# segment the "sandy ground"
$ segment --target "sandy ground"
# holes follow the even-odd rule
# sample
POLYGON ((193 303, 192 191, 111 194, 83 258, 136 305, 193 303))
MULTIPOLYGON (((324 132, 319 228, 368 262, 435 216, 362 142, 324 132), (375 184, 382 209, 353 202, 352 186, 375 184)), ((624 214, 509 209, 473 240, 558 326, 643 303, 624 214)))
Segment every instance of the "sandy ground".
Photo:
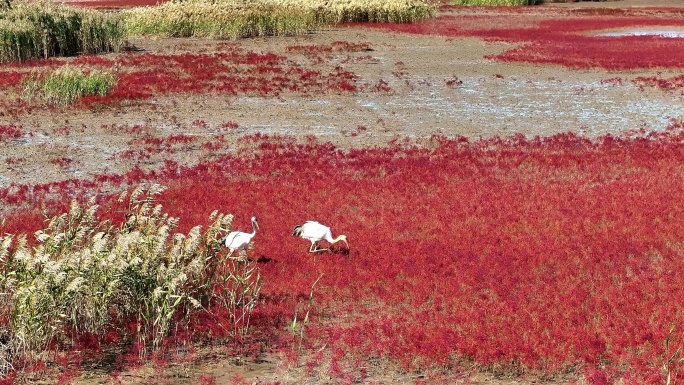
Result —
MULTIPOLYGON (((634 71, 615 73, 599 70, 573 70, 552 66, 500 63, 484 59, 486 55, 501 53, 514 46, 504 43, 486 43, 480 40, 394 34, 381 31, 352 28, 335 28, 304 36, 244 40, 239 42, 248 50, 283 54, 296 61, 307 61, 306 57, 286 52, 287 45, 328 44, 335 41, 368 42, 373 51, 353 53, 357 57, 370 55, 372 59, 344 65, 369 85, 385 79, 393 91, 387 93, 364 93, 307 97, 292 95, 265 98, 216 95, 182 95, 160 96, 136 106, 89 111, 69 108, 52 112, 38 111, 15 118, 0 115, 0 125, 17 125, 30 135, 3 143, 0 155, 0 185, 47 183, 72 178, 90 178, 99 173, 124 173, 136 165, 148 169, 158 168, 169 158, 184 164, 194 164, 202 158, 214 157, 234 150, 232 144, 242 135, 258 133, 290 135, 302 139, 314 134, 321 141, 329 141, 343 148, 382 145, 395 138, 420 138, 435 135, 478 137, 504 136, 520 133, 529 136, 544 136, 571 131, 592 137, 609 133, 618 135, 634 129, 663 130, 671 118, 684 118, 684 96, 655 90, 640 91, 628 81, 639 76, 676 76, 678 71, 634 71), (229 144, 217 153, 209 154, 197 145, 182 146, 175 153, 154 155, 143 161, 126 160, 116 155, 129 148, 130 128, 139 125, 145 127, 145 134, 160 137, 182 133, 199 138, 198 143, 211 139, 220 125, 230 120, 240 125, 225 136, 229 144), (622 87, 601 82, 617 76, 624 78, 622 87), (446 82, 456 78, 463 83, 450 87, 446 82), (62 158, 71 159, 67 164, 53 161, 62 158), (198 120, 206 121, 205 125, 192 124, 198 120), (360 133, 359 125, 367 129, 360 133)), ((277 356, 266 356, 259 362, 245 362, 233 357, 218 355, 196 364, 172 367, 160 373, 148 368, 122 373, 121 383, 138 384, 163 381, 174 384, 196 382, 200 374, 214 376, 219 384, 228 384, 237 373, 251 383, 280 381, 284 384, 301 383, 301 370, 289 370, 279 367, 277 356)), ((214 47, 217 41, 182 39, 132 40, 135 46, 146 51, 167 53, 214 47)), ((583 7, 684 6, 684 0, 665 0, 651 1, 624 0, 620 1, 553 4, 548 7, 583 7)), ((569 379, 551 379, 547 382, 539 379, 499 378, 491 374, 467 373, 469 384, 494 384, 570 383, 569 379)), ((418 378, 396 372, 372 377, 378 383, 409 384, 418 378)), ((106 373, 93 371, 79 379, 82 384, 117 383, 106 373)), ((331 383, 327 378, 308 378, 310 384, 331 383)), ((348 59, 345 53, 331 59, 333 64, 348 59)))

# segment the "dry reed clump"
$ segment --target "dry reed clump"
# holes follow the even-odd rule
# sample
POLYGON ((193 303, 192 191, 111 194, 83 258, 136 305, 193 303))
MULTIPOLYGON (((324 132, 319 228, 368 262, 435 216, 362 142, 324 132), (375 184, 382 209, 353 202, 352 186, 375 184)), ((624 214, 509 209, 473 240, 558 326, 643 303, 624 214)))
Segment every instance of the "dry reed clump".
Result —
POLYGON ((192 1, 180 2, 176 1, 166 3, 153 7, 134 8, 123 12, 126 23, 127 33, 134 35, 157 35, 175 37, 207 37, 225 39, 234 39, 248 37, 276 35, 290 35, 299 34, 318 29, 322 27, 321 21, 317 19, 315 12, 300 8, 284 8, 262 1, 256 1, 252 3, 246 3, 234 1, 192 1))
POLYGON ((320 29, 329 24, 345 22, 409 22, 433 16, 434 6, 419 0, 374 0, 364 1, 342 0, 327 1, 319 0, 258 0, 254 1, 234 0, 176 0, 152 7, 143 7, 131 9, 123 12, 128 33, 134 35, 156 35, 176 37, 206 37, 232 39, 247 37, 274 35, 294 35, 320 29))
POLYGON ((80 68, 68 65, 59 68, 49 74, 42 76, 34 71, 21 82, 22 94, 23 99, 32 99, 35 97, 39 97, 51 104, 60 105, 67 105, 80 98, 91 95, 101 96, 105 96, 111 92, 115 86, 117 81, 116 77, 111 72, 95 70, 85 73, 80 68))
POLYGON ((432 3, 420 0, 270 0, 284 7, 301 7, 307 9, 316 10, 320 17, 330 23, 357 22, 377 22, 408 23, 432 17, 435 13, 435 8, 432 3))
MULTIPOLYGON (((127 328, 120 325, 136 325, 132 335, 124 336, 124 341, 135 342, 142 348, 141 355, 160 346, 174 324, 185 322, 190 314, 199 309, 206 312, 214 305, 229 306, 235 333, 247 333, 250 312, 255 306, 261 285, 260 276, 255 263, 248 260, 229 264, 221 246, 222 234, 231 229, 232 215, 212 213, 210 226, 203 233, 200 226, 193 227, 187 234, 173 233, 179 220, 163 213, 161 205, 155 204, 154 197, 166 188, 153 184, 148 190, 138 186, 130 196, 124 225, 116 227, 108 220, 99 220, 97 216, 98 207, 92 199, 85 207, 73 201, 68 212, 50 219, 46 228, 35 232, 36 247, 29 246, 26 235, 5 235, 0 238, 0 299, 6 307, 4 315, 10 320, 0 328, 0 339, 24 354, 35 354, 55 346, 69 346, 74 335, 91 334, 101 336, 114 325, 119 325, 120 333, 126 333, 127 328)), ((12 352, 3 351, 0 344, 0 366, 11 362, 12 352)), ((120 202, 128 196, 123 193, 120 202)))
POLYGON ((48 1, 15 1, 4 8, 0 8, 0 63, 15 61, 20 62, 33 59, 57 56, 70 56, 80 54, 91 54, 103 52, 118 52, 124 44, 125 35, 122 21, 119 15, 91 10, 58 5, 48 1))

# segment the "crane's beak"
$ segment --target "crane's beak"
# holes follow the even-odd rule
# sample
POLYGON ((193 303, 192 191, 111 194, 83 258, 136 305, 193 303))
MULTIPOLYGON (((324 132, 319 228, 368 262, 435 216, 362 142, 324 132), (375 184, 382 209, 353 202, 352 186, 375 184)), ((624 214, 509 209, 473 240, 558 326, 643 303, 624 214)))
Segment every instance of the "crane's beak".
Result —
POLYGON ((257 229, 260 230, 260 228, 258 223, 255 219, 254 223, 257 229))
POLYGON ((348 243, 345 238, 344 243, 345 243, 347 247, 345 251, 344 249, 342 252, 346 257, 349 257, 350 253, 350 248, 348 243))

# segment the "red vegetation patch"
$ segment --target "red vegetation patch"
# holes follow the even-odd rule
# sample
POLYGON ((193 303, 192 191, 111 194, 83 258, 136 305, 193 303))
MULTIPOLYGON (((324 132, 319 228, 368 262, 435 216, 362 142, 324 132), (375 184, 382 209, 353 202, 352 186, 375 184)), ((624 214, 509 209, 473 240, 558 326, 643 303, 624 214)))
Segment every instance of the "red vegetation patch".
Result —
POLYGON ((221 124, 221 126, 220 126, 222 130, 235 129, 239 128, 239 124, 233 121, 229 121, 221 124))
POLYGON ((73 159, 66 157, 63 157, 59 158, 55 158, 48 161, 52 164, 57 166, 61 168, 65 168, 69 167, 72 163, 73 159))
POLYGON ((360 42, 358 43, 342 41, 337 41, 327 45, 294 45, 286 47, 286 51, 289 52, 299 53, 307 55, 317 55, 322 53, 343 52, 349 52, 372 51, 369 42, 360 42))
POLYGON ((193 142, 195 139, 194 137, 182 134, 165 137, 151 137, 149 136, 138 139, 130 140, 127 144, 131 147, 139 147, 143 148, 148 152, 172 152, 174 147, 180 145, 186 145, 193 142))
POLYGON ((330 74, 324 74, 319 71, 306 69, 296 63, 288 61, 286 57, 270 53, 261 54, 242 50, 238 47, 223 45, 226 52, 172 55, 144 54, 131 54, 123 56, 115 63, 122 68, 118 83, 112 94, 103 99, 131 99, 146 98, 158 93, 179 93, 183 92, 198 93, 213 92, 230 94, 272 96, 283 92, 310 93, 320 93, 328 90, 339 91, 352 91, 356 89, 355 75, 338 67, 330 74))
MULTIPOLYGON (((114 105, 130 101, 147 99, 159 94, 178 93, 220 93, 232 95, 275 96, 285 93, 309 95, 331 92, 336 93, 354 92, 361 88, 379 90, 371 84, 361 84, 358 76, 339 65, 327 73, 317 69, 307 67, 286 57, 270 53, 257 53, 243 50, 238 44, 217 44, 218 53, 188 53, 172 55, 130 52, 107 58, 100 56, 87 55, 72 59, 35 60, 30 63, 22 63, 22 67, 35 67, 39 71, 49 71, 66 63, 109 71, 113 69, 118 81, 112 92, 106 96, 87 96, 78 100, 77 105, 89 107, 100 104, 114 105)), ((17 97, 13 100, 0 100, 0 107, 4 114, 18 116, 30 108, 26 102, 17 97)), ((2 71, 0 85, 17 86, 24 75, 20 72, 2 71)), ((330 45, 331 49, 342 51, 366 50, 367 43, 336 42, 330 45)), ((9 68, 19 64, 11 63, 9 68)))
POLYGON ((411 24, 376 23, 362 26, 370 28, 379 28, 406 33, 442 35, 452 37, 478 37, 490 41, 522 42, 520 47, 489 57, 494 60, 562 65, 575 68, 601 67, 610 70, 621 70, 639 68, 684 68, 684 39, 652 36, 633 36, 611 37, 592 36, 596 31, 625 28, 683 28, 684 22, 681 13, 653 10, 651 15, 626 11, 615 14, 598 16, 592 14, 580 17, 574 12, 543 9, 544 18, 537 12, 513 11, 504 13, 493 10, 484 11, 479 15, 445 16, 411 24))
POLYGON ((3 141, 11 139, 15 139, 20 138, 24 134, 22 130, 12 125, 8 125, 10 126, 0 126, 0 142, 3 141))
POLYGON ((149 159, 152 154, 158 154, 162 153, 171 154, 181 151, 191 144, 196 141, 196 137, 183 134, 179 134, 166 137, 155 137, 148 135, 127 141, 128 149, 117 154, 114 158, 133 160, 142 160, 149 159))
POLYGON ((7 71, 2 73, 2 76, 0 76, 0 87, 14 87, 20 84, 22 79, 27 74, 24 72, 19 72, 7 71))
POLYGON ((641 88, 648 87, 654 87, 669 91, 684 88, 684 75, 680 75, 675 77, 667 78, 663 78, 655 76, 651 77, 638 77, 633 80, 633 83, 637 85, 641 88))
POLYGON ((599 67, 611 70, 625 70, 637 68, 675 68, 684 67, 684 39, 678 39, 649 36, 613 37, 596 37, 567 35, 555 38, 553 42, 535 42, 488 58, 504 61, 550 64, 557 64, 575 68, 584 68, 599 67))
MULTIPOLYGON (((540 139, 513 138, 480 140, 434 138, 420 148, 399 143, 387 148, 342 151, 328 144, 294 145, 283 139, 248 138, 239 153, 187 169, 168 162, 165 168, 149 174, 136 170, 122 177, 102 177, 92 181, 71 181, 35 187, 13 186, 0 192, 7 203, 27 202, 33 209, 8 216, 4 231, 32 233, 43 222, 38 208, 42 199, 59 197, 56 205, 67 205, 69 196, 84 197, 97 191, 148 179, 169 185, 160 202, 181 220, 180 232, 204 222, 214 208, 236 214, 235 227, 245 230, 254 214, 261 222, 251 257, 259 260, 265 287, 252 319, 253 337, 263 345, 296 350, 299 341, 286 331, 296 312, 311 311, 303 347, 324 347, 332 377, 361 377, 358 362, 379 357, 392 360, 407 370, 422 370, 436 366, 457 368, 463 360, 510 370, 540 370, 548 374, 573 369, 597 383, 622 379, 631 383, 664 383, 663 364, 680 382, 684 377, 679 360, 667 360, 684 342, 679 325, 684 324, 684 311, 678 305, 684 297, 684 206, 684 134, 670 132, 626 140, 609 136, 593 141, 568 134, 540 139), (348 255, 338 248, 313 258, 307 241, 292 236, 292 226, 314 218, 332 226, 334 235, 347 234, 351 248, 348 255), (312 304, 308 300, 312 284, 321 275, 312 304)), ((193 338, 219 338, 224 335, 214 316, 199 316, 188 329, 193 338)), ((101 198, 105 212, 115 212, 111 198, 101 198)), ((211 309, 211 314, 222 314, 221 309, 211 309)))
MULTIPOLYGON (((30 66, 38 67, 38 71, 47 71, 67 63, 110 71, 114 68, 118 81, 112 92, 106 96, 89 96, 79 99, 80 106, 121 103, 125 101, 147 99, 159 94, 178 93, 220 93, 234 95, 275 96, 285 93, 295 93, 309 95, 329 92, 344 93, 357 91, 360 86, 373 87, 366 84, 359 84, 359 77, 339 65, 328 73, 313 69, 273 53, 257 53, 243 50, 238 44, 217 44, 218 53, 155 54, 130 52, 106 58, 101 56, 83 56, 73 59, 35 60, 30 66)), ((338 42, 331 45, 331 49, 343 51, 365 49, 368 43, 352 43, 338 42)), ((7 101, 6 111, 12 114, 20 114, 23 101, 7 101)), ((1 72, 1 79, 7 73, 7 85, 18 84, 22 75, 14 72, 1 72)))

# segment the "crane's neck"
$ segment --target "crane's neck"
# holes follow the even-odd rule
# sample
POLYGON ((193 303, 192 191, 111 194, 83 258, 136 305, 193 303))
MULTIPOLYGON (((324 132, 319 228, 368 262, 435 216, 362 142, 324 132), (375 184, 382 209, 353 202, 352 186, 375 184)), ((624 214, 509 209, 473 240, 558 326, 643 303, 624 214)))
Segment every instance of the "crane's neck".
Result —
POLYGON ((253 232, 251 234, 253 237, 256 233, 257 227, 256 228, 256 224, 253 220, 252 222, 253 232))
POLYGON ((332 244, 333 244, 337 242, 342 241, 346 244, 348 245, 345 235, 340 235, 333 240, 329 242, 332 244))

